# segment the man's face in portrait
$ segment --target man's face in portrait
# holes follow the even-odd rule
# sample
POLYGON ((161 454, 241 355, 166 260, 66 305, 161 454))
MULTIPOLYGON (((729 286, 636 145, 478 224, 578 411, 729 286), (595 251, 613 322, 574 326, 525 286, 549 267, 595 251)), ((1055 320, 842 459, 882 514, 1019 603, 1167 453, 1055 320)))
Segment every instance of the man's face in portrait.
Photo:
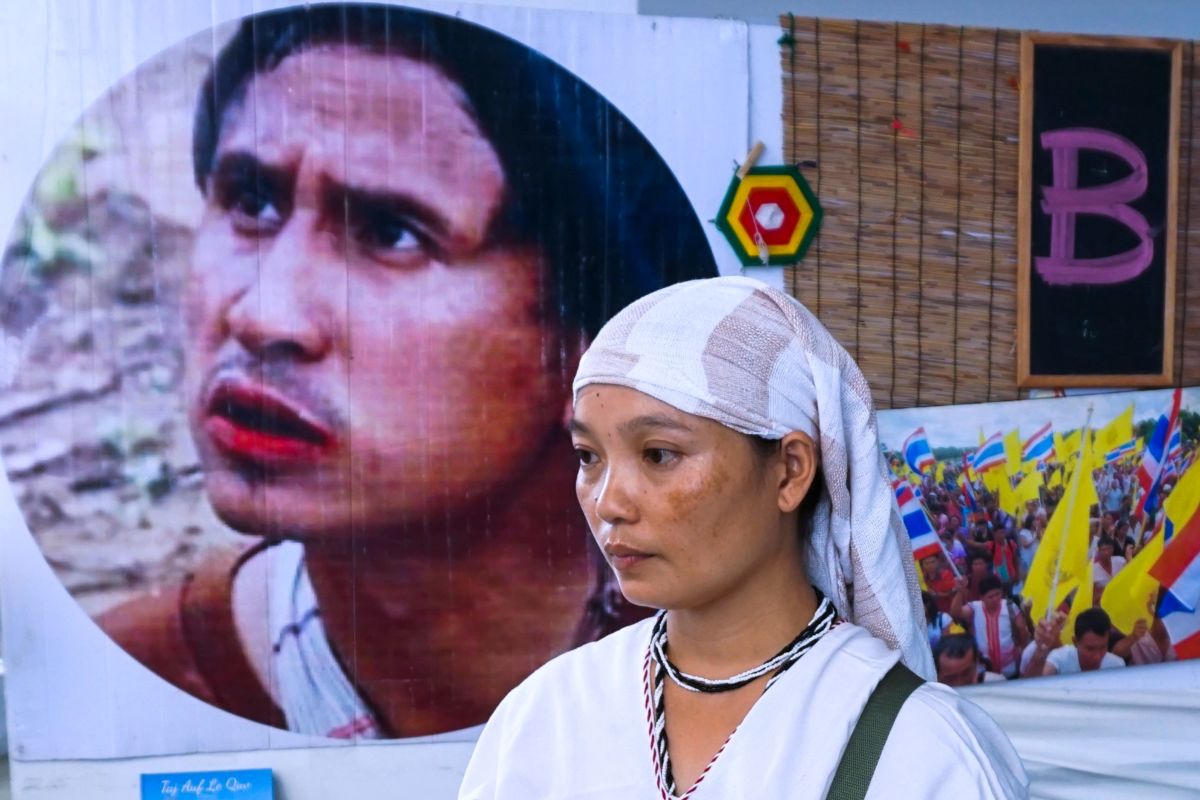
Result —
POLYGON ((460 87, 430 63, 348 47, 318 46, 287 57, 274 69, 254 76, 225 112, 196 239, 187 291, 189 423, 203 463, 208 496, 221 517, 238 530, 308 539, 333 534, 379 535, 404 524, 478 509, 489 495, 521 478, 561 422, 569 381, 558 326, 545 318, 542 253, 498 240, 493 227, 509 190, 500 159, 470 112, 460 87))

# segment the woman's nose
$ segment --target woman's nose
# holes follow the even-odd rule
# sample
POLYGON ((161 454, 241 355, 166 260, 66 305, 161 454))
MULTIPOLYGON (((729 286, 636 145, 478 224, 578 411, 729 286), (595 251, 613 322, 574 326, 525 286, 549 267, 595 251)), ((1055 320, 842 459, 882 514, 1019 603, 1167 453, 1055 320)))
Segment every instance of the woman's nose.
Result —
POLYGON ((637 517, 637 508, 630 485, 632 478, 628 471, 609 466, 596 491, 595 505, 596 513, 603 521, 610 525, 635 521, 637 517))

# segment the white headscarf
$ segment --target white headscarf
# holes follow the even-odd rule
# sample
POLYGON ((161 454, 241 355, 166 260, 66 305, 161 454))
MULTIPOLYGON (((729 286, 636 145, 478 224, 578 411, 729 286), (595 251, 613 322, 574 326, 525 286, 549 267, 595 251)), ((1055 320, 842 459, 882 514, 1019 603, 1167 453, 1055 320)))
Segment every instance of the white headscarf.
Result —
POLYGON ((632 303, 606 324, 582 358, 573 386, 575 397, 589 384, 610 384, 633 388, 687 413, 709 418, 744 434, 776 439, 798 430, 810 435, 819 450, 826 492, 817 505, 808 542, 807 565, 809 579, 831 599, 840 613, 900 652, 906 666, 929 680, 934 672, 911 547, 887 476, 868 384, 854 361, 812 314, 795 299, 756 280, 743 277, 722 277, 674 284, 632 303))

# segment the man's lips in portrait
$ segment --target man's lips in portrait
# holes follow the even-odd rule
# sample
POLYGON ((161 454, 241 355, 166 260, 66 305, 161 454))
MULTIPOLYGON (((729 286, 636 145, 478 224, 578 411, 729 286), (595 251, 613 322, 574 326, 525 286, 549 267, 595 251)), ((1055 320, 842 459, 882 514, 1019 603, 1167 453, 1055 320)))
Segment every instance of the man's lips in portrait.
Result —
POLYGON ((242 461, 281 465, 314 461, 332 450, 337 441, 332 429, 301 404, 275 389, 245 378, 227 377, 214 382, 208 394, 203 425, 205 432, 216 447, 228 456, 242 461))
POLYGON ((625 571, 653 557, 653 554, 619 543, 610 542, 604 545, 604 551, 612 567, 618 571, 625 571))

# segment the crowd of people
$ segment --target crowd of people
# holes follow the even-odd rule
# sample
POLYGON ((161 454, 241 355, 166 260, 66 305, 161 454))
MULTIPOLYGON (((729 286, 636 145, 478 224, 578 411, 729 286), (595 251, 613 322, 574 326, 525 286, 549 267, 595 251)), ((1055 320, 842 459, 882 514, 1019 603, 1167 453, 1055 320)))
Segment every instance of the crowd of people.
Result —
MULTIPOLYGON (((1041 488, 1038 499, 1028 501, 1019 517, 1000 507, 999 497, 978 478, 970 483, 973 497, 967 497, 960 480, 961 468, 946 463, 939 471, 940 479, 925 476, 920 492, 942 545, 942 551, 920 561, 929 639, 940 681, 952 686, 1162 662, 1176 657, 1161 620, 1139 621, 1130 632, 1117 629, 1100 603, 1105 587, 1148 541, 1156 520, 1152 511, 1138 521, 1135 512, 1139 488, 1133 464, 1118 463, 1101 466, 1092 473, 1100 503, 1090 509, 1093 606, 1075 616, 1069 644, 1062 644, 1070 598, 1047 619, 1034 620, 1020 593, 1049 522, 1064 494, 1063 481, 1041 488)), ((1046 469, 1047 479, 1063 466, 1051 462, 1046 469)), ((1173 483, 1167 480, 1161 489, 1164 497, 1170 493, 1173 483)))

